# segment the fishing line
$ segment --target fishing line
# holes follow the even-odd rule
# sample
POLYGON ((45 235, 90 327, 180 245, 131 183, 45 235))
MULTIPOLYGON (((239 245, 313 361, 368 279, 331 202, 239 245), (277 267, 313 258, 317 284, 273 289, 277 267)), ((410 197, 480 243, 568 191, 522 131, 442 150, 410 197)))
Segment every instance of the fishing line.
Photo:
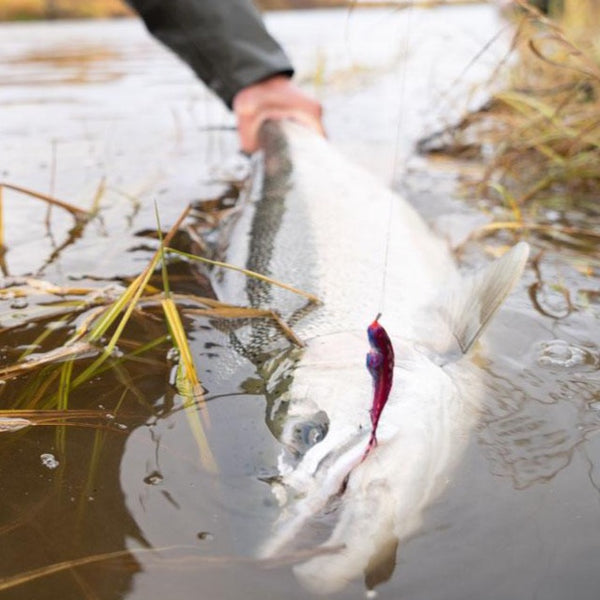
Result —
MULTIPOLYGON (((407 17, 405 21, 404 34, 402 38, 403 42, 401 46, 403 61, 399 74, 400 78, 398 110, 396 122, 396 128, 393 158, 389 184, 392 189, 396 175, 396 171, 400 156, 400 137, 405 129, 405 122, 403 117, 404 111, 408 54, 410 43, 410 24, 413 13, 412 5, 406 9, 407 17)), ((379 302, 379 313, 382 314, 385 310, 385 302, 387 275, 389 263, 390 243, 392 232, 392 226, 394 203, 394 195, 390 195, 387 218, 385 228, 386 229, 383 271, 382 277, 381 294, 379 302)), ((404 171, 406 171, 406 157, 405 155, 404 166, 404 171)))

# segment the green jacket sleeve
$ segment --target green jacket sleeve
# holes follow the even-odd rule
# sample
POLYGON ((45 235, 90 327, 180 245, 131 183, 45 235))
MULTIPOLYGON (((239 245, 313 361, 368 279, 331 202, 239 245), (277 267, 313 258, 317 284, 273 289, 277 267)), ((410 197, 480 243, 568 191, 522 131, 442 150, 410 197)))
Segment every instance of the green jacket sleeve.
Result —
POLYGON ((143 19, 149 31, 190 65, 199 77, 230 107, 237 92, 247 86, 277 74, 293 75, 292 65, 280 46, 267 32, 258 12, 250 0, 127 0, 143 19))

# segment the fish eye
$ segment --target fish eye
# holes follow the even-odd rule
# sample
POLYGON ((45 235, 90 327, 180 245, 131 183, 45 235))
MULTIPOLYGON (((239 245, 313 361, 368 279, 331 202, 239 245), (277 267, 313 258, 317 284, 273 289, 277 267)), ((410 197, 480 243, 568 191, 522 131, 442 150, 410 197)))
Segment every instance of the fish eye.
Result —
POLYGON ((308 446, 312 446, 317 443, 321 441, 324 437, 326 432, 324 427, 321 423, 316 425, 312 425, 309 427, 304 427, 303 430, 304 441, 308 446))
POLYGON ((326 431, 325 426, 321 423, 308 422, 306 423, 299 424, 294 427, 294 438, 298 445, 309 448, 319 442, 325 437, 326 431))
POLYGON ((296 455, 302 455, 312 447, 322 441, 328 433, 329 421, 325 412, 321 411, 307 419, 295 419, 293 423, 288 423, 288 427, 285 427, 281 441, 296 455))

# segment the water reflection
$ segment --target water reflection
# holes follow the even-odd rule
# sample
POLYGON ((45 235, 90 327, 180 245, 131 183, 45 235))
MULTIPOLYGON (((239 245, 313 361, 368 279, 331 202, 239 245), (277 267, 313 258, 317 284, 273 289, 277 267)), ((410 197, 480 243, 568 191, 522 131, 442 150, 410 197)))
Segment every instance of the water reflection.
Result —
POLYGON ((550 339, 533 345, 528 355, 528 362, 520 368, 519 379, 510 379, 501 373, 510 372, 507 361, 497 357, 487 368, 487 374, 491 379, 492 396, 487 404, 481 427, 479 441, 483 445, 493 473, 500 476, 511 478, 515 487, 521 489, 549 481, 570 464, 574 452, 599 430, 600 422, 592 407, 597 397, 597 386, 600 379, 600 355, 598 347, 592 343, 585 344, 569 342, 562 339, 550 339))

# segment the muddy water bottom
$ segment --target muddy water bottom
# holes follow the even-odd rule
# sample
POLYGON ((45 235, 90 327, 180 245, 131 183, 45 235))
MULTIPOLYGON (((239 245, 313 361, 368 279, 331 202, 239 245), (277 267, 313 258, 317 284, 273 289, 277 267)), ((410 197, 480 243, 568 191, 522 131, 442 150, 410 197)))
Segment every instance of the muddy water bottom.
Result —
MULTIPOLYGON (((0 434, 0 589, 3 598, 308 598, 287 564, 259 564, 251 557, 279 512, 267 482, 275 474, 280 448, 265 423, 265 399, 257 388, 255 367, 232 348, 229 330, 221 322, 197 317, 185 321, 191 346, 207 395, 201 415, 217 471, 207 469, 175 384, 173 352, 162 319, 133 318, 110 369, 69 392, 68 405, 78 418, 0 434)), ((189 203, 221 196, 246 175, 250 166, 236 155, 231 117, 175 59, 158 47, 135 21, 4 25, 0 39, 0 173, 3 180, 61 198, 86 209, 98 202, 100 215, 78 231, 69 215, 16 192, 4 191, 5 252, 1 267, 8 283, 31 277, 65 287, 122 285, 144 268, 156 246, 154 200, 166 229, 189 203)), ((593 258, 539 243, 547 250, 540 261, 540 277, 532 268, 489 330, 474 358, 488 387, 484 412, 469 449, 443 497, 428 511, 421 532, 401 545, 394 562, 382 570, 376 588, 380 599, 597 599, 599 590, 600 476, 599 315, 597 266, 593 258)), ((425 11, 330 11, 272 15, 269 24, 294 57, 300 81, 323 99, 331 139, 347 154, 389 180, 402 178, 405 192, 437 230, 455 244, 487 218, 454 196, 455 179, 410 154, 416 136, 447 121, 465 105, 455 98, 487 74, 504 49, 498 45, 464 72, 473 57, 503 26, 488 6, 425 11)), ((87 313, 61 322, 54 303, 65 298, 43 292, 23 299, 16 292, 2 298, 1 364, 62 344, 87 313)), ((57 409, 61 363, 1 385, 1 409, 57 409)), ((199 269, 172 265, 175 290, 211 294, 210 284, 199 269)), ((487 252, 513 240, 501 237, 463 246, 459 258, 470 267, 486 261, 487 252)), ((189 250, 202 250, 200 221, 180 241, 189 250)), ((365 582, 355 581, 338 596, 342 598, 364 598, 365 582)), ((92 358, 76 362, 73 380, 92 358)))

